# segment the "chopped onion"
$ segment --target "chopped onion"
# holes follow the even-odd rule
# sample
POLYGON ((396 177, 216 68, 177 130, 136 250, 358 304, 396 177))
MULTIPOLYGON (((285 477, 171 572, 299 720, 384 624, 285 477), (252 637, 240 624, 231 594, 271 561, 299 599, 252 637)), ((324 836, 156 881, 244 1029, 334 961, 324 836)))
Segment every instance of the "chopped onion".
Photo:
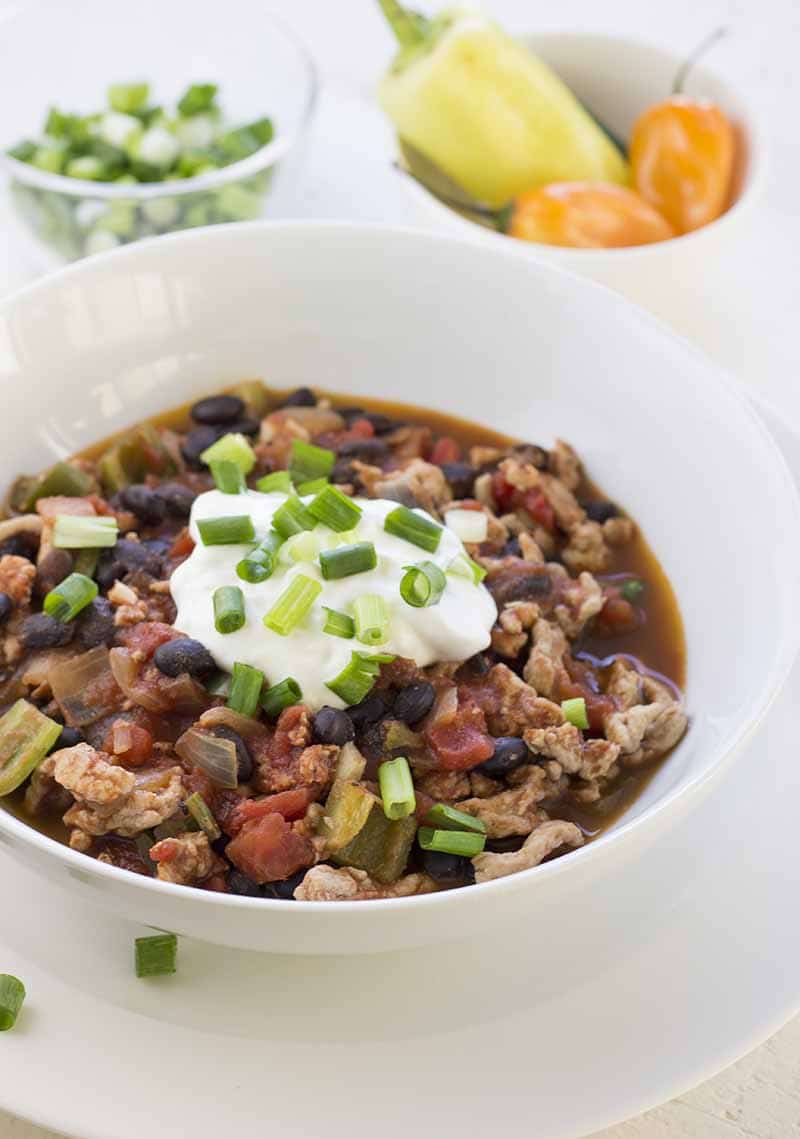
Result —
POLYGON ((337 760, 334 777, 336 781, 358 782, 363 777, 366 766, 366 760, 357 747, 354 742, 347 742, 341 748, 337 760))
POLYGON ((464 543, 479 543, 486 540, 488 532, 488 518, 483 511, 460 509, 451 509, 445 513, 445 522, 448 528, 453 531, 464 543))
POLYGON ((203 687, 186 673, 172 679, 157 672, 155 678, 141 675, 141 667, 128 649, 114 648, 109 653, 110 667, 116 681, 123 693, 134 703, 152 712, 159 713, 174 711, 190 713, 202 710, 207 703, 208 695, 203 687))
POLYGON ((161 693, 156 690, 151 691, 138 683, 139 679, 139 664, 133 657, 129 650, 121 648, 113 648, 109 654, 109 658, 111 670, 118 685, 124 694, 135 703, 155 713, 167 711, 167 705, 161 693))
POLYGON ((426 723, 427 728, 432 728, 452 723, 456 718, 458 711, 458 692, 456 686, 448 686, 440 691, 426 723))
POLYGON ((243 715, 228 707, 222 706, 209 709, 202 714, 198 722, 202 727, 210 729, 217 726, 226 726, 241 736, 255 736, 267 734, 265 726, 253 717, 243 715))
POLYGON ((179 738, 175 746, 176 753, 190 766, 198 766, 220 787, 234 789, 238 786, 236 746, 233 741, 212 736, 192 727, 179 738))
POLYGON ((108 649, 104 646, 98 646, 85 653, 62 661, 49 671, 49 681, 53 694, 69 726, 82 727, 93 723, 112 712, 118 704, 119 693, 113 681, 108 649))

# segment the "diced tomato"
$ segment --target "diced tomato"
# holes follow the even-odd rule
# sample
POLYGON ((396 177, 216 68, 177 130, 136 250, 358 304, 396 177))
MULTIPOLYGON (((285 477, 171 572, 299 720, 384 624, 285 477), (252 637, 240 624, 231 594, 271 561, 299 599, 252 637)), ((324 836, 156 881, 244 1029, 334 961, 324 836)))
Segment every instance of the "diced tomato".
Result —
POLYGON ((313 849, 307 840, 295 832, 280 814, 270 813, 261 818, 245 823, 240 832, 226 847, 226 856, 240 871, 259 884, 281 880, 313 862, 313 849))
POLYGON ((559 701, 574 698, 584 697, 589 725, 589 732, 594 733, 601 733, 604 727, 605 719, 617 709, 617 705, 613 697, 600 694, 592 691, 588 685, 575 679, 570 679, 564 671, 559 678, 557 689, 557 697, 559 701))
POLYGON ((594 631, 600 635, 613 636, 631 632, 640 627, 641 623, 640 611, 626 599, 621 596, 615 586, 606 590, 607 598, 603 607, 595 620, 594 631))
POLYGON ((508 513, 512 508, 512 501, 515 494, 515 488, 508 482, 503 474, 499 471, 495 471, 492 476, 492 483, 491 485, 492 495, 497 507, 499 513, 508 513))
MULTIPOLYGON (((216 820, 222 829, 232 837, 236 832, 231 829, 233 821, 237 816, 238 809, 243 797, 233 790, 212 789, 213 801, 213 811, 216 820)), ((212 800, 201 791, 207 803, 211 806, 212 800)), ((185 776, 184 782, 189 786, 185 776)), ((192 789, 201 789, 197 787, 192 789)))
POLYGON ((415 816, 419 823, 423 823, 429 812, 435 804, 436 800, 422 791, 415 790, 415 797, 416 801, 415 816))
POLYGON ((149 855, 152 860, 158 863, 167 863, 173 861, 178 855, 180 851, 180 844, 173 838, 166 838, 157 843, 149 849, 149 855))
MULTIPOLYGON (((183 775, 183 783, 188 795, 196 792, 201 795, 209 807, 213 807, 215 798, 218 793, 217 789, 204 770, 195 766, 191 771, 183 775)), ((235 796, 237 804, 240 797, 235 796)))
POLYGON ((174 540, 169 552, 169 558, 184 558, 189 556, 194 549, 195 544, 189 533, 188 529, 184 528, 178 534, 174 540))
POLYGON ((315 787, 301 787, 256 799, 241 799, 226 821, 226 832, 233 836, 240 832, 244 825, 272 813, 280 814, 287 822, 303 817, 308 807, 315 797, 315 787))
POLYGON ((373 425, 367 418, 358 418, 352 422, 346 434, 352 439, 365 438, 369 438, 373 437, 375 433, 373 425))
POLYGON ((443 770, 467 770, 489 758, 494 753, 494 741, 488 733, 484 714, 476 703, 460 693, 458 711, 454 721, 436 726, 425 732, 425 737, 443 770))
POLYGON ((104 516, 113 516, 115 513, 105 499, 96 494, 87 495, 87 499, 93 506, 97 515, 104 516))
POLYGON ((52 496, 39 499, 36 504, 36 512, 45 519, 54 519, 59 515, 82 516, 95 516, 95 508, 87 498, 64 496, 52 496))
POLYGON ((149 659, 160 645, 167 643, 180 635, 173 627, 161 622, 148 622, 144 621, 120 631, 119 637, 128 649, 142 653, 145 659, 149 659))
POLYGON ((430 455, 430 462, 437 465, 459 461, 461 457, 461 447, 455 439, 449 436, 442 436, 437 439, 432 448, 430 455))
POLYGON ((303 705, 293 705, 281 711, 274 734, 269 744, 269 755, 272 762, 278 766, 287 766, 295 756, 295 748, 299 746, 306 746, 311 740, 302 739, 302 726, 308 712, 303 705))
POLYGON ((530 514, 532 518, 549 531, 555 531, 555 513, 549 501, 541 490, 534 488, 525 493, 522 502, 524 509, 530 514))
POLYGON ((130 721, 120 719, 115 721, 107 734, 103 746, 103 750, 117 757, 123 767, 141 767, 150 759, 153 745, 153 737, 148 730, 130 721))

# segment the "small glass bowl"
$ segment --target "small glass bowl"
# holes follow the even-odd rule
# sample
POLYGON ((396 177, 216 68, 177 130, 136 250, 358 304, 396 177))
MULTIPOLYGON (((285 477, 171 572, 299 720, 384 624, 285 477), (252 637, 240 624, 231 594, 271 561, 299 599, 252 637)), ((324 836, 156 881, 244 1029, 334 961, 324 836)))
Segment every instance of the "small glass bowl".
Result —
POLYGON ((52 258, 72 260, 146 237, 204 225, 259 217, 275 171, 304 135, 317 101, 318 79, 314 60, 293 32, 251 0, 168 0, 140 0, 124 14, 106 0, 74 0, 67 6, 35 1, 5 23, 0 41, 0 71, 15 96, 0 107, 0 157, 14 210, 52 258), (120 184, 88 181, 49 173, 8 156, 4 151, 22 138, 39 138, 49 105, 84 114, 103 108, 109 84, 149 81, 154 101, 170 107, 191 83, 212 82, 219 85, 219 102, 226 120, 234 126, 267 115, 275 125, 274 139, 247 158, 192 178, 163 182, 120 184))

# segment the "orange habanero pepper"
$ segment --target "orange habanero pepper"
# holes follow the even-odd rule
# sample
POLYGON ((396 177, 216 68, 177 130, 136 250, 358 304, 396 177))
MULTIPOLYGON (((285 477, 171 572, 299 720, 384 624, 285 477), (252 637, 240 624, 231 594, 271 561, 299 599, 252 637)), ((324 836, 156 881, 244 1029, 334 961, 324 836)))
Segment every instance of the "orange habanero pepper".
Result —
POLYGON ((515 198, 505 229, 508 234, 519 239, 564 247, 589 248, 607 248, 633 246, 663 241, 675 236, 673 228, 655 208, 632 190, 610 183, 566 182, 549 184, 515 198))

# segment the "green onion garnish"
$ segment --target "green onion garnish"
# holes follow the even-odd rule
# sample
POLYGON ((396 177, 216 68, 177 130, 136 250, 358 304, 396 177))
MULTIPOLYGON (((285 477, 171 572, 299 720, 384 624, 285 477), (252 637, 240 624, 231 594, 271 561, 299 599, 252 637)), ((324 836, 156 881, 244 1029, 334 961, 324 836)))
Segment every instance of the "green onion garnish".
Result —
POLYGON ((263 672, 245 663, 235 662, 233 666, 230 688, 226 706, 242 715, 250 717, 255 716, 264 683, 264 676, 263 672))
POLYGON ((244 475, 248 475, 255 465, 256 456, 248 440, 244 435, 237 433, 230 433, 223 436, 201 453, 200 457, 202 461, 210 466, 215 462, 224 460, 236 463, 244 475))
POLYGON ((237 516, 227 516, 198 520, 198 530, 203 544, 207 546, 216 545, 239 544, 252 542, 256 536, 251 517, 247 514, 237 516))
POLYGON ((406 818, 416 810, 416 800, 412 776, 407 759, 402 756, 380 764, 378 771, 379 786, 383 803, 384 813, 388 819, 395 820, 406 818))
POLYGON ((0 1031, 6 1031, 14 1027, 20 1010, 24 1002, 26 994, 25 986, 19 979, 14 976, 6 974, 0 974, 0 1031))
POLYGON ((246 489, 246 485, 243 473, 239 464, 229 459, 212 460, 209 465, 217 488, 225 494, 240 494, 246 489))
POLYGON ((201 830, 205 832, 211 842, 221 837, 221 831, 211 811, 202 795, 198 792, 194 792, 186 799, 184 806, 201 830))
POLYGON ((118 527, 116 518, 109 516, 90 516, 58 515, 55 520, 53 535, 53 545, 58 548, 75 549, 113 547, 116 543, 118 535, 118 527))
POLYGON ((355 635, 355 623, 353 619, 346 614, 327 607, 323 607, 327 616, 323 628, 323 632, 346 639, 352 639, 355 635))
POLYGON ((318 581, 302 574, 298 574, 282 593, 276 602, 263 618, 263 625, 282 636, 287 636, 307 615, 322 590, 322 586, 318 581))
POLYGON ((271 531, 263 541, 253 549, 241 560, 236 564, 236 573, 242 580, 255 584, 268 579, 273 574, 277 561, 277 554, 284 540, 276 532, 271 531))
POLYGON ((404 506, 399 506, 393 510, 385 517, 384 530, 432 553, 436 551, 439 545, 443 528, 439 525, 421 514, 404 506))
POLYGON ((484 834, 486 833, 486 824, 480 819, 449 805, 437 803, 429 810, 425 819, 425 823, 434 828, 474 832, 484 834))
POLYGON ((289 474, 293 483, 299 485, 330 475, 336 461, 336 454, 332 451, 298 439, 292 439, 291 456, 289 463, 289 474))
POLYGON ((318 494, 308 506, 309 512, 320 522, 338 533, 353 529, 361 519, 362 509, 354 501, 335 486, 328 485, 318 494))
POLYGON ((245 605, 242 590, 237 586, 223 586, 216 589, 213 594, 213 606, 215 629, 221 634, 229 634, 242 628, 245 623, 245 605))
POLYGON ((177 936, 169 932, 135 939, 135 965, 137 977, 142 978, 176 973, 177 936))
POLYGON ((389 614, 384 600, 379 594, 366 594, 359 597, 354 601, 353 607, 356 637, 361 642, 368 645, 379 645, 384 643, 388 640, 389 632, 389 614))
POLYGON ((18 699, 0 718, 0 797, 7 795, 23 783, 45 757, 59 737, 62 725, 46 716, 25 699, 18 699))
POLYGON ((375 569, 377 565, 377 556, 373 542, 360 542, 354 544, 342 546, 334 549, 320 552, 319 558, 322 575, 326 580, 334 580, 375 569))
POLYGON ((426 560, 411 566, 404 567, 405 571, 400 583, 400 595, 406 603, 414 607, 426 607, 438 604, 443 594, 447 583, 445 573, 435 563, 426 560))
POLYGON ((298 497, 291 495, 273 515, 272 525, 279 535, 285 539, 305 530, 312 530, 317 525, 316 520, 308 511, 298 497))
POLYGON ((585 697, 578 697, 561 701, 561 709, 566 721, 583 730, 590 728, 587 713, 585 697))
POLYGON ((471 858, 484 850, 486 839, 486 835, 477 833, 435 829, 428 827, 421 827, 418 832, 418 841, 423 850, 436 851, 471 858))
POLYGON ((639 579, 630 579, 622 585, 620 592, 622 597, 629 601, 633 602, 641 595, 645 588, 644 582, 639 579))
POLYGON ((299 496, 304 497, 310 495, 315 495, 325 487, 329 485, 329 481, 325 476, 302 484, 298 484, 296 489, 299 496))
POLYGON ((380 671, 380 661, 358 652, 353 652, 349 663, 336 678, 326 683, 327 687, 342 699, 348 706, 360 703, 368 694, 374 685, 380 671))
POLYGON ((88 605, 94 600, 98 593, 98 586, 93 580, 80 573, 72 573, 46 595, 43 605, 44 611, 50 616, 63 622, 67 622, 73 619, 88 605))
POLYGON ((452 559, 447 568, 447 572, 459 576, 465 577, 477 585, 481 583, 487 574, 487 570, 480 565, 464 552, 460 552, 452 559))
POLYGON ((320 552, 321 538, 318 532, 304 531, 288 538, 281 548, 280 555, 280 561, 292 563, 304 561, 312 563, 320 552))
POLYGON ((299 684, 292 678, 286 678, 268 689, 262 696, 261 704, 268 718, 276 719, 284 708, 299 703, 302 698, 302 694, 299 684))
POLYGON ((255 485, 256 489, 263 493, 284 493, 289 494, 292 488, 291 479, 287 470, 279 470, 264 476, 258 480, 255 485))

